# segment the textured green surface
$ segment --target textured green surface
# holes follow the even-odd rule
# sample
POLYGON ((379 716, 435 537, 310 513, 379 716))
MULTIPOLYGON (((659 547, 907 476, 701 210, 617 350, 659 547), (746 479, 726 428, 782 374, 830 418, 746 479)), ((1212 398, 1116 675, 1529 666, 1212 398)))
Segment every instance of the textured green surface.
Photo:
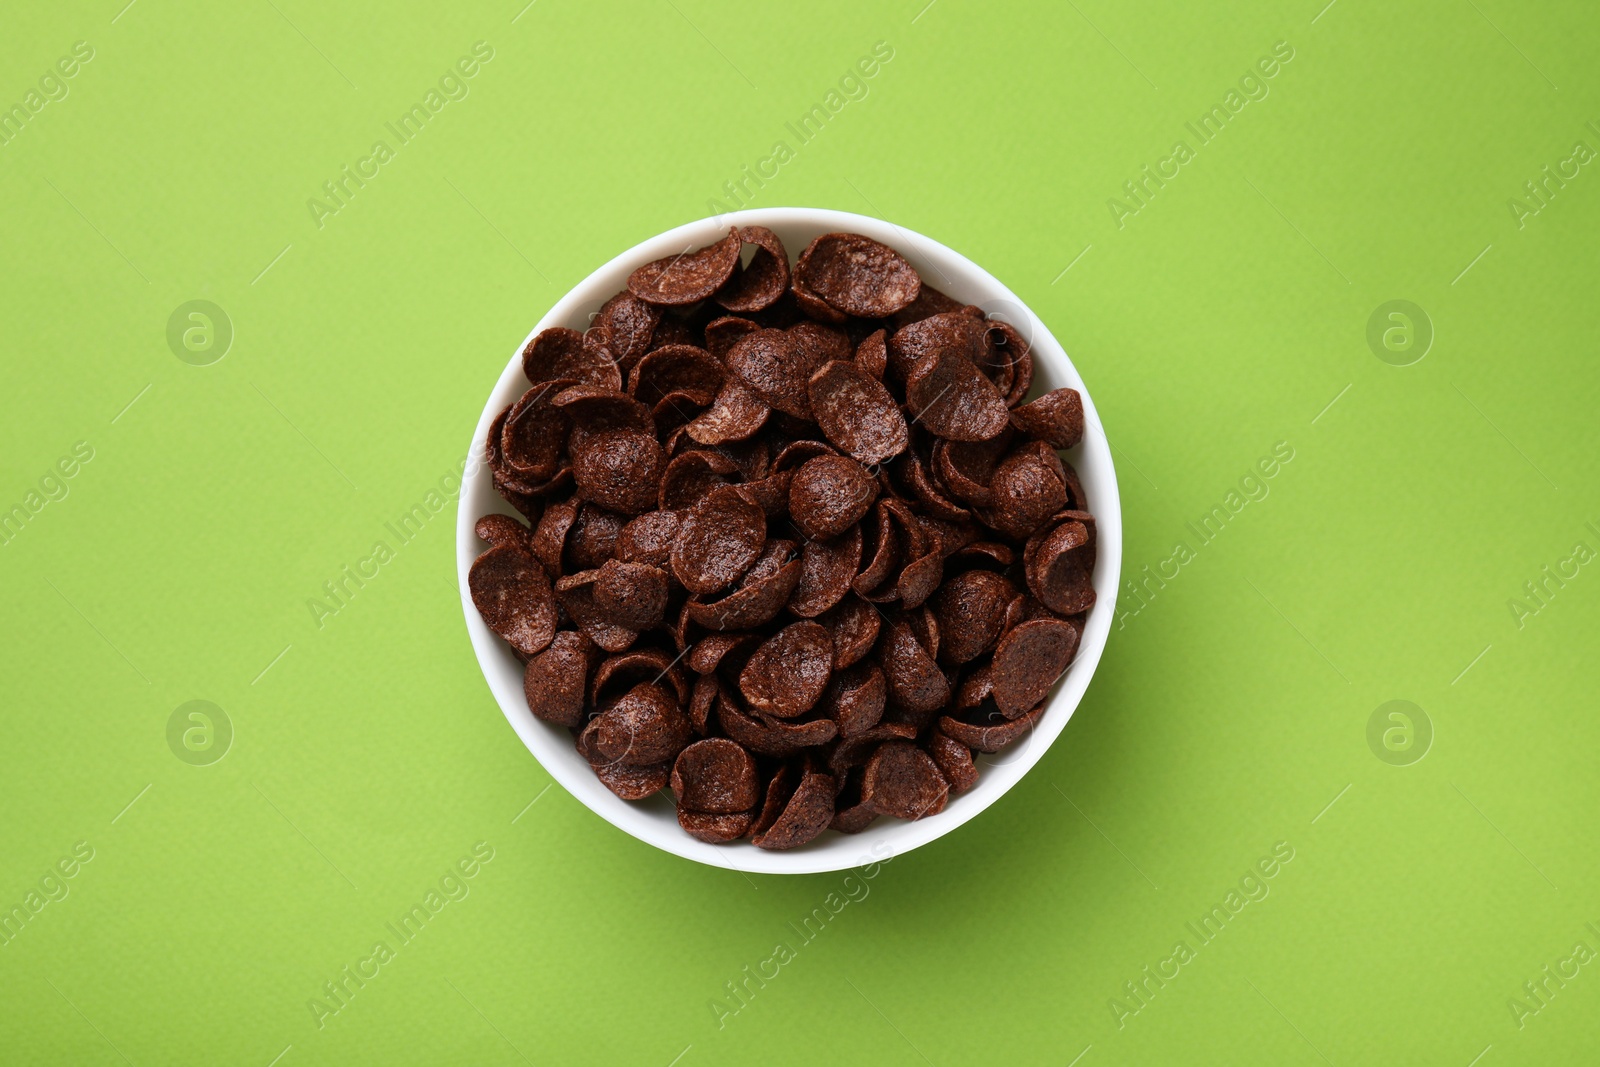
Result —
POLYGON ((674 0, 617 8, 548 0, 356 9, 285 0, 214 5, 112 0, 13 9, 0 42, 0 98, 28 116, 0 149, 5 252, 0 271, 0 507, 25 509, 5 533, 0 904, 23 908, 0 948, 0 1057, 5 1063, 754 1062, 1327 1063, 1587 1063, 1600 1036, 1600 867, 1593 846, 1600 597, 1596 335, 1600 24, 1590 4, 1287 2, 1205 11, 1164 4, 827 3, 788 13, 674 0), (454 582, 451 478, 494 377, 533 321, 592 268, 646 236, 735 203, 723 183, 778 166, 740 202, 831 206, 890 218, 966 253, 1027 300, 1074 355, 1117 449, 1127 531, 1123 614, 1085 703, 1035 772, 981 818, 933 845, 851 877, 747 877, 679 861, 622 835, 550 784, 491 701, 465 636, 454 582), (219 304, 234 328, 230 350, 175 358, 167 319, 194 299, 219 304), (1431 322, 1431 347, 1394 353, 1368 348, 1368 318, 1389 300, 1413 301, 1431 322), (477 43, 492 54, 407 144, 387 129, 477 43), (191 700, 212 701, 232 725, 231 749, 190 754, 168 720, 191 700), (306 602, 382 541, 392 558, 320 626, 306 602), (877 47, 890 54, 806 143, 789 128, 877 47), (307 201, 381 141, 392 155, 320 225, 307 201), (473 872, 408 943, 389 929, 461 860, 473 872), (26 95, 79 40, 93 56, 31 113, 26 95), (404 544, 387 527, 443 482, 446 506, 404 544), (310 1004, 348 966, 377 973, 319 1014, 310 1004), (793 926, 831 897, 841 908, 810 941, 793 926), (1216 104, 1229 121, 1207 144, 1188 127, 1216 104), (1173 176, 1132 199, 1122 189, 1148 165, 1173 176), (1208 943, 1191 929, 1215 904, 1228 920, 1208 943), (1368 720, 1390 700, 1412 701, 1408 720, 1368 720), (1216 504, 1222 532, 1196 532, 1216 504))

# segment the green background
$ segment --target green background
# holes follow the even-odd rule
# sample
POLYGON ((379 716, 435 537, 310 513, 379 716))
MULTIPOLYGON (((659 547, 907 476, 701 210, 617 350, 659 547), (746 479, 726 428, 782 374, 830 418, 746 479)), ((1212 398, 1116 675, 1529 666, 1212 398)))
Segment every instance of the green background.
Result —
POLYGON ((1600 580, 1592 563, 1533 602, 1523 584, 1595 547, 1599 177, 1592 162, 1520 219, 1508 201, 1600 136, 1600 17, 1585 3, 1298 1, 1207 9, 1166 4, 823 3, 788 12, 679 0, 610 7, 553 0, 395 6, 101 0, 14 8, 0 41, 0 103, 19 102, 78 40, 95 54, 0 152, 5 251, 0 282, 0 509, 21 505, 78 441, 94 455, 0 550, 4 603, 0 905, 20 905, 79 841, 94 854, 0 951, 0 1059, 7 1063, 623 1062, 651 1065, 755 1062, 1322 1063, 1537 1064, 1591 1062, 1600 1032, 1600 964, 1531 1000, 1523 986, 1600 938, 1594 824, 1600 580), (888 865, 808 944, 789 927, 845 887, 844 875, 750 877, 680 861, 623 835, 551 784, 491 701, 466 638, 454 575, 454 501, 402 546, 384 528, 455 472, 489 388, 530 325, 591 269, 645 237, 732 204, 722 189, 783 141, 794 155, 748 202, 832 207, 885 217, 957 248, 1012 287, 1058 335, 1088 382, 1117 455, 1126 526, 1124 577, 1177 573, 1123 611, 1085 702, 1035 771, 974 823, 888 865), (321 1028, 308 1004, 481 841, 494 859, 321 1028), (167 318, 191 299, 223 307, 236 335, 221 361, 195 367, 168 348, 167 318), (173 709, 198 698, 222 707, 235 732, 225 759, 195 767, 167 744, 173 709), (1397 298, 1422 307, 1435 336, 1421 361, 1394 367, 1368 346, 1368 318, 1397 298), (409 145, 385 130, 480 40, 494 54, 409 145), (1294 855, 1209 945, 1187 931, 1281 841, 1294 855), (1204 147, 1188 129, 1282 40, 1294 55, 1204 147), (1206 544, 1189 529, 1281 441, 1295 456, 1206 544), (882 40, 894 54, 807 144, 787 130, 882 40), (306 602, 381 539, 395 557, 319 628, 306 602), (306 202, 381 139, 395 155, 319 229, 306 202), (711 1002, 782 940, 797 956, 720 1026, 711 1002), (1119 224, 1109 200, 1183 139, 1195 156, 1119 224), (1421 708, 1411 749, 1368 746, 1368 719, 1397 698, 1421 708), (1122 989, 1184 939, 1196 956, 1140 1007, 1122 989))

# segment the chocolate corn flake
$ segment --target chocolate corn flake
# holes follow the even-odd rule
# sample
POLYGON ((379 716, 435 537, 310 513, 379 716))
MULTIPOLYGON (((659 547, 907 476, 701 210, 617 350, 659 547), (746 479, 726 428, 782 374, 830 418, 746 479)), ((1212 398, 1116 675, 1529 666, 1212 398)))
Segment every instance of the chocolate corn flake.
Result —
POLYGON ((538 718, 561 726, 576 727, 584 721, 586 678, 594 646, 583 634, 571 630, 557 633, 546 648, 529 659, 525 671, 525 696, 531 713, 538 718))
POLYGON ((834 233, 816 238, 802 254, 796 268, 796 274, 808 291, 838 311, 850 315, 872 318, 886 317, 905 308, 917 298, 922 284, 917 272, 899 253, 881 243, 858 234, 834 233))
POLYGON ((840 535, 858 523, 873 505, 880 486, 861 464, 850 458, 831 454, 817 456, 805 462, 794 475, 789 485, 788 512, 795 524, 806 537, 814 539, 829 539, 840 535))
POLYGON ((1042 618, 1021 623, 1003 636, 996 648, 994 656, 994 699, 1001 712, 1010 718, 1020 715, 1041 702, 1060 675, 1065 672, 1076 651, 1080 635, 1078 628, 1066 620, 1042 618))
POLYGON ((863 540, 859 524, 854 524, 844 533, 830 540, 807 540, 801 551, 802 566, 796 588, 787 606, 792 613, 803 618, 814 618, 834 607, 851 591, 851 584, 860 567, 863 540))
POLYGON ((523 523, 510 516, 496 513, 483 516, 475 522, 474 533, 479 539, 493 546, 505 544, 526 549, 531 546, 532 531, 523 523))
POLYGON ((808 772, 802 776, 798 785, 780 814, 770 827, 752 840, 756 846, 767 849, 787 849, 797 847, 814 839, 826 829, 834 814, 835 781, 830 775, 808 772))
POLYGON ((610 430, 587 438, 582 449, 573 459, 573 478, 581 497, 613 511, 629 515, 640 514, 655 509, 660 484, 666 462, 665 452, 653 436, 636 430, 610 430))
POLYGON ((862 786, 862 800, 881 814, 908 820, 916 820, 942 811, 948 800, 949 786, 929 753, 907 741, 889 741, 880 746, 867 763, 862 786))
POLYGON ((683 513, 674 541, 671 556, 672 569, 678 580, 690 593, 709 594, 725 589, 734 582, 756 561, 766 541, 766 516, 733 486, 720 486, 709 491, 700 501, 683 513))
POLYGON ((614 389, 621 388, 621 376, 613 353, 606 343, 603 335, 591 333, 582 334, 562 327, 553 327, 542 331, 529 342, 522 355, 524 374, 535 386, 551 381, 568 380, 576 384, 588 384, 614 389))
POLYGON ((557 619, 551 587, 542 567, 529 550, 513 543, 493 546, 477 558, 469 572, 469 588, 474 604, 488 627, 524 656, 530 656, 546 648, 554 635, 557 619))
POLYGON ((843 452, 864 464, 882 463, 905 450, 909 437, 905 416, 882 381, 857 361, 835 360, 821 366, 807 383, 808 396, 815 419, 828 440, 843 452))
POLYGON ((632 766, 648 765, 673 760, 687 744, 692 734, 692 728, 674 693, 660 684, 641 682, 596 718, 595 748, 608 760, 632 766))
POLYGON ((787 626, 761 645, 749 659, 739 676, 740 690, 752 708, 786 720, 808 712, 821 696, 831 675, 834 650, 831 634, 817 622, 803 621, 787 626))
POLYGON ((689 744, 677 756, 671 775, 671 786, 680 809, 713 814, 728 814, 751 811, 760 800, 756 763, 750 753, 733 741, 723 738, 709 738, 689 744))
POLYGON ((686 249, 681 253, 654 261, 635 270, 628 279, 628 290, 640 300, 651 304, 676 307, 694 304, 711 296, 726 283, 739 263, 742 242, 737 232, 730 232, 728 236, 715 243, 695 250, 686 249))
POLYGON ((640 359, 648 349, 661 316, 658 308, 639 299, 630 292, 624 291, 613 297, 602 306, 593 323, 593 328, 601 331, 607 345, 620 369, 625 371, 640 359))
POLYGON ((774 304, 784 295, 789 283, 789 267, 787 251, 778 236, 768 228, 760 226, 738 227, 737 233, 742 243, 756 246, 753 256, 715 296, 715 302, 728 311, 751 312, 763 310, 774 304))

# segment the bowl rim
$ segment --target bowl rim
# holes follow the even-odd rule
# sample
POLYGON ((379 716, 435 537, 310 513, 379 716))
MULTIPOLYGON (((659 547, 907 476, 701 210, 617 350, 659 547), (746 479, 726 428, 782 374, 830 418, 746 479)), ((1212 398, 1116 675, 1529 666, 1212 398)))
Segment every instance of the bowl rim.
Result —
POLYGON ((1091 396, 1065 349, 1030 307, 984 268, 937 241, 886 220, 824 208, 772 207, 746 209, 691 221, 639 242, 595 269, 550 308, 516 347, 489 395, 474 430, 457 499, 457 578, 464 616, 480 672, 511 727, 544 770, 588 809, 629 835, 675 856, 744 873, 815 874, 880 863, 944 836, 978 816, 1018 783, 1044 757, 1077 709, 1098 666, 1114 620, 1122 553, 1120 496, 1112 451, 1091 396), (478 516, 493 511, 513 512, 494 489, 482 453, 488 427, 498 412, 527 389, 520 354, 536 334, 554 325, 574 327, 624 287, 629 273, 639 265, 712 242, 739 225, 763 225, 777 230, 800 229, 814 235, 841 231, 861 233, 896 248, 927 278, 929 266, 950 289, 982 290, 979 306, 1010 304, 1004 311, 1027 317, 1037 377, 1077 388, 1083 398, 1085 438, 1074 450, 1076 468, 1094 490, 1088 494, 1097 525, 1096 602, 1088 616, 1074 661, 1053 688, 1039 726, 996 758, 978 757, 983 773, 974 789, 955 797, 941 814, 912 822, 882 818, 856 836, 827 831, 811 844, 789 851, 761 851, 746 840, 717 846, 689 837, 672 818, 657 817, 661 801, 625 802, 604 786, 576 752, 569 731, 538 720, 527 709, 521 681, 522 668, 504 642, 485 626, 471 599, 467 572, 483 548, 473 531, 478 516), (515 685, 504 680, 507 662, 515 669, 515 685))

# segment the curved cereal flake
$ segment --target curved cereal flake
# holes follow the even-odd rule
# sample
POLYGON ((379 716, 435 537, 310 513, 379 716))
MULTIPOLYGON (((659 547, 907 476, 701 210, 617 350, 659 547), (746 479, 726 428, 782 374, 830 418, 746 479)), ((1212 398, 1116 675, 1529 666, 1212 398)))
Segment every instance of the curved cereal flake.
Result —
POLYGON ((883 383, 855 361, 835 360, 825 364, 814 373, 807 384, 809 402, 816 421, 831 443, 862 464, 878 464, 904 451, 909 443, 909 433, 904 415, 883 383))
POLYGON ((973 541, 956 550, 950 558, 958 565, 981 564, 994 566, 1000 569, 1008 568, 1016 561, 1016 552, 1009 546, 995 541, 973 541))
POLYGON ((943 575, 943 558, 936 548, 905 566, 895 584, 895 598, 904 609, 919 608, 938 588, 943 575))
POLYGON ((699 625, 714 632, 749 629, 766 624, 776 617, 793 594, 801 578, 802 562, 796 559, 783 564, 772 574, 754 577, 754 568, 736 591, 716 601, 708 602, 693 598, 686 602, 690 618, 699 625))
POLYGON ((798 781, 798 772, 794 771, 789 763, 779 764, 763 790, 763 802, 751 830, 753 834, 762 834, 779 818, 793 793, 798 781))
POLYGON ((722 364, 703 348, 687 344, 674 344, 653 349, 632 368, 627 384, 628 393, 653 409, 668 397, 681 396, 700 407, 710 405, 722 386, 725 374, 722 364))
POLYGON ((880 746, 867 763, 862 786, 862 800, 881 814, 907 820, 916 820, 942 811, 948 800, 949 786, 931 756, 908 741, 889 741, 880 746))
POLYGON ((1004 369, 1005 385, 1001 387, 1004 394, 1007 407, 1014 409, 1019 406, 1031 387, 1033 375, 1033 359, 1029 345, 1017 330, 1010 323, 1000 320, 993 320, 989 323, 986 340, 994 359, 1000 362, 1004 369))
POLYGON ((998 752, 1034 729, 1046 708, 1046 704, 1041 702, 1030 710, 1014 718, 993 720, 987 719, 980 723, 965 722, 946 716, 940 719, 938 730, 973 750, 986 753, 998 752))
POLYGON ((720 486, 711 490, 684 514, 675 537, 671 555, 672 570, 679 580, 692 594, 707 595, 725 589, 739 578, 758 558, 766 540, 766 518, 759 507, 749 501, 734 486, 720 486))
POLYGON ((865 566, 852 582, 853 591, 864 597, 872 595, 900 565, 901 556, 894 524, 887 507, 889 501, 882 499, 873 510, 870 521, 864 524, 867 536, 864 543, 865 566))
POLYGON ((860 664, 834 675, 822 699, 821 711, 837 723, 839 738, 847 739, 860 735, 878 724, 883 715, 887 699, 887 683, 881 669, 875 664, 869 662, 860 664))
POLYGON ((896 251, 863 235, 846 233, 833 233, 820 236, 811 242, 796 264, 795 277, 809 292, 839 311, 867 318, 887 317, 909 306, 919 295, 922 281, 913 267, 896 251))
POLYGON ((640 801, 656 794, 667 785, 671 766, 665 763, 637 766, 608 762, 592 763, 591 766, 602 783, 620 798, 629 801, 640 801))
POLYGON ((953 357, 975 364, 981 361, 985 351, 985 324, 962 311, 935 315, 898 329, 887 338, 887 368, 898 381, 908 382, 918 368, 937 359, 953 357))
POLYGON ((790 288, 797 310, 815 321, 832 324, 845 324, 849 319, 849 315, 834 308, 807 287, 803 278, 797 272, 792 272, 790 288))
POLYGON ((750 260, 714 297, 716 303, 729 311, 742 312, 760 311, 776 303, 788 288, 790 275, 787 251, 778 236, 770 229, 760 226, 738 227, 737 233, 742 243, 756 245, 756 251, 750 260))
POLYGON ((832 638, 828 630, 817 622, 803 621, 787 626, 761 645, 750 657, 739 676, 740 691, 753 709, 786 719, 802 715, 813 707, 826 688, 831 675, 834 652, 832 638))
POLYGON ((815 358, 817 349, 802 350, 790 335, 781 330, 760 329, 738 340, 727 352, 728 367, 756 392, 772 408, 803 419, 810 419, 812 415, 806 387, 809 378, 821 361, 815 358))
POLYGON ((789 326, 785 330, 802 361, 816 368, 830 361, 852 359, 853 351, 847 334, 840 328, 809 321, 802 321, 789 326))
POLYGON ((747 812, 756 807, 761 798, 755 762, 748 752, 735 742, 724 738, 711 738, 691 743, 679 753, 672 769, 670 784, 680 810, 716 814, 747 812))
POLYGON ((917 727, 906 723, 881 721, 877 725, 851 738, 842 738, 827 756, 829 770, 837 776, 845 776, 850 769, 864 766, 881 744, 890 741, 913 741, 919 732, 917 727))
POLYGON ((910 305, 891 315, 891 326, 896 330, 938 314, 960 311, 963 306, 961 302, 955 300, 924 282, 916 299, 910 305))
POLYGON ((552 504, 545 510, 530 539, 530 550, 543 565, 548 576, 553 578, 562 574, 562 563, 566 539, 578 515, 579 502, 564 501, 552 504))
POLYGON ((501 453, 504 465, 530 488, 537 488, 537 483, 551 478, 559 471, 568 433, 568 424, 565 416, 553 407, 552 399, 568 385, 568 379, 557 382, 547 382, 528 389, 507 414, 501 437, 501 453))
POLYGON ((476 559, 469 572, 469 589, 474 604, 488 627, 524 656, 530 656, 544 649, 553 638, 557 621, 555 602, 547 575, 537 559, 524 547, 508 544, 491 547, 476 559))
POLYGON ((555 634, 548 647, 530 658, 526 666, 524 682, 525 698, 531 713, 541 720, 568 727, 577 727, 583 722, 586 678, 594 646, 586 637, 576 631, 562 631, 555 634))
POLYGON ((879 815, 868 805, 856 802, 852 807, 839 806, 829 827, 842 833, 853 834, 864 832, 879 815))
POLYGON ((676 813, 680 827, 687 833, 698 840, 712 844, 726 843, 741 838, 749 832, 754 820, 754 814, 750 811, 724 814, 716 814, 686 810, 680 807, 676 813))
POLYGON ((568 571, 595 569, 600 567, 614 555, 615 543, 621 529, 627 520, 622 516, 586 503, 579 510, 576 518, 567 534, 565 552, 563 558, 568 571))
POLYGON ((671 549, 680 520, 679 512, 672 510, 665 509, 649 512, 632 519, 619 531, 614 548, 615 557, 626 562, 646 563, 658 567, 666 568, 670 566, 671 549))
POLYGON ((1005 432, 1009 423, 1009 412, 1000 393, 973 362, 962 356, 942 352, 918 364, 906 383, 906 406, 922 426, 940 438, 970 442, 990 440, 1005 432))
POLYGON ((924 606, 919 610, 906 610, 902 617, 911 628, 915 637, 928 656, 936 661, 939 659, 941 640, 940 628, 937 618, 929 607, 924 606))
POLYGON ((1052 619, 1035 619, 1018 625, 1002 636, 996 647, 993 660, 993 696, 1001 714, 1011 720, 1043 701, 1056 681, 1065 671, 1075 655, 1080 635, 1078 628, 1071 623, 1052 619))
POLYGON ((993 686, 992 663, 986 662, 980 666, 970 671, 962 680, 952 701, 952 709, 961 714, 983 707, 987 701, 992 704, 993 686))
POLYGON ((694 732, 702 737, 709 736, 712 731, 711 713, 722 694, 720 681, 714 675, 701 675, 695 678, 688 708, 688 714, 694 732))
POLYGON ((1014 409, 1011 414, 1012 424, 1029 438, 1042 442, 1055 449, 1070 449, 1080 442, 1084 434, 1085 418, 1081 395, 1073 388, 1061 388, 1052 391, 1014 409))
POLYGON ((1060 523, 1039 540, 1031 541, 1025 559, 1025 573, 1029 590, 1050 610, 1062 615, 1070 615, 1090 609, 1096 598, 1092 582, 1093 552, 1090 530, 1083 522, 1067 521, 1060 523))
POLYGON ((682 344, 699 345, 701 338, 697 337, 698 332, 688 320, 679 314, 663 314, 653 334, 647 352, 665 346, 682 344))
POLYGON ((728 632, 709 634, 696 643, 688 655, 687 661, 690 668, 698 674, 707 675, 715 673, 727 657, 734 657, 734 663, 743 662, 737 658, 742 654, 747 658, 761 640, 761 635, 751 633, 728 632))
POLYGON ((877 481, 856 461, 847 457, 828 454, 809 459, 795 473, 789 485, 788 513, 803 535, 813 540, 824 540, 838 536, 862 520, 875 501, 879 487, 877 481))
POLYGON ((594 328, 603 331, 610 349, 620 369, 625 371, 640 359, 648 349, 661 316, 659 309, 639 299, 630 292, 624 290, 613 297, 602 306, 593 323, 594 328))
POLYGON ((765 832, 752 839, 757 847, 770 850, 781 850, 797 847, 814 839, 826 829, 834 814, 835 781, 830 775, 808 772, 803 775, 780 816, 765 832))
POLYGON ((561 327, 552 327, 540 332, 522 352, 522 364, 525 375, 534 386, 562 379, 572 384, 587 384, 613 389, 621 389, 621 376, 613 354, 601 338, 561 327))
POLYGON ((779 471, 759 480, 745 483, 737 487, 739 494, 759 509, 766 518, 775 519, 787 514, 789 486, 793 476, 793 471, 779 471))
POLYGON ((842 670, 860 661, 872 652, 880 633, 883 617, 877 608, 855 595, 847 595, 839 604, 821 617, 819 621, 828 628, 835 647, 834 670, 842 670))
POLYGON ((976 784, 979 776, 969 747, 936 730, 928 739, 926 749, 941 774, 956 793, 966 792, 976 784))
POLYGON ((627 429, 654 435, 656 428, 649 408, 625 392, 591 385, 568 387, 552 397, 552 406, 563 414, 570 423, 572 436, 567 444, 573 453, 579 450, 583 437, 610 430, 627 429))
POLYGON ((660 684, 642 683, 637 685, 597 717, 594 744, 597 751, 609 761, 632 766, 640 766, 672 761, 687 744, 692 733, 691 724, 671 692, 660 684))
POLYGON ((771 413, 771 408, 766 401, 740 378, 730 375, 724 381, 710 407, 688 423, 686 429, 688 435, 698 443, 710 445, 746 440, 755 435, 766 423, 771 413))
POLYGON ((531 546, 532 532, 525 524, 511 516, 499 513, 492 513, 480 517, 474 525, 474 534, 482 541, 492 546, 506 544, 526 549, 531 546))
POLYGON ((692 506, 714 487, 728 483, 736 468, 730 459, 715 452, 692 450, 679 453, 668 462, 660 482, 659 497, 660 508, 666 510, 682 510, 692 506))
POLYGON ((1063 460, 1061 464, 1067 487, 1068 507, 1073 509, 1087 511, 1088 507, 1087 499, 1076 471, 1072 464, 1063 460))
POLYGON ((895 464, 896 472, 926 513, 943 520, 957 522, 971 518, 971 511, 951 498, 930 474, 922 459, 913 451, 907 451, 895 464))
POLYGON ((863 540, 860 525, 853 525, 845 534, 828 541, 807 540, 801 551, 801 569, 797 586, 788 605, 791 612, 802 618, 814 618, 834 607, 851 591, 851 584, 860 567, 863 540))
POLYGON ((937 656, 940 662, 955 665, 967 663, 992 648, 1002 632, 1008 606, 1016 595, 1016 589, 1005 577, 989 571, 972 570, 958 575, 944 584, 933 596, 930 603, 943 640, 937 656))
POLYGON ((831 719, 821 718, 801 723, 788 723, 781 720, 761 721, 748 716, 724 696, 717 704, 718 721, 729 737, 754 753, 777 757, 792 756, 810 747, 824 744, 837 736, 837 726, 831 719))
POLYGON ((639 299, 651 304, 667 306, 683 306, 696 303, 711 296, 727 282, 739 264, 741 241, 737 231, 731 231, 726 237, 713 244, 693 251, 689 250, 651 262, 635 270, 628 279, 628 289, 639 299))
POLYGON ((611 558, 601 566, 593 587, 594 606, 605 620, 619 626, 637 631, 652 629, 663 621, 668 597, 668 576, 666 571, 647 564, 622 562, 611 558))
POLYGON ((656 509, 658 492, 666 462, 665 453, 653 436, 633 430, 610 430, 586 438, 582 452, 573 457, 573 476, 580 496, 609 510, 626 515, 637 515, 656 509))
POLYGON ((949 521, 929 515, 920 516, 921 524, 931 540, 937 542, 939 553, 947 559, 980 541, 987 534, 977 524, 969 520, 949 521))
POLYGON ((737 316, 724 316, 708 323, 705 328, 705 348, 715 358, 725 363, 728 352, 739 339, 762 328, 760 324, 751 319, 737 316))
POLYGON ((599 609, 594 600, 594 585, 598 571, 587 571, 572 575, 563 576, 555 581, 555 594, 566 614, 594 643, 607 652, 618 653, 627 650, 638 638, 638 631, 613 624, 599 609))
POLYGON ((1067 492, 1061 462, 1053 450, 1044 442, 1029 442, 1000 463, 990 481, 991 501, 987 509, 980 512, 980 517, 985 523, 1013 541, 1024 541, 1067 503, 1067 492))
POLYGON ((529 511, 519 502, 518 497, 523 496, 535 502, 540 498, 549 496, 568 487, 572 482, 570 466, 564 465, 548 479, 530 483, 523 480, 508 477, 504 478, 498 473, 493 474, 494 484, 499 492, 527 515, 529 511), (507 490, 514 491, 508 494, 507 490))
POLYGON ((590 704, 598 708, 609 705, 611 697, 625 693, 641 682, 668 682, 681 703, 690 698, 690 686, 675 661, 663 648, 641 648, 606 657, 594 670, 589 682, 588 697, 590 704))
POLYGON ((778 449, 770 465, 770 471, 791 471, 797 469, 810 459, 824 455, 837 455, 836 449, 824 441, 803 439, 782 442, 782 447, 778 449))
POLYGON ((888 367, 887 340, 886 330, 879 329, 867 335, 856 348, 853 359, 859 367, 877 381, 882 382, 888 367))
POLYGON ((949 683, 933 659, 918 641, 909 624, 904 619, 895 619, 886 629, 877 655, 888 685, 890 699, 896 707, 914 716, 926 715, 946 705, 951 695, 949 683))
POLYGON ((842 784, 835 798, 835 814, 828 827, 843 833, 854 834, 862 832, 877 818, 878 813, 860 800, 862 771, 852 768, 842 779, 842 784))
POLYGON ((984 507, 992 503, 993 495, 989 486, 996 468, 1011 443, 1005 434, 991 441, 971 443, 940 440, 935 443, 931 453, 933 473, 953 496, 975 506, 984 507))

